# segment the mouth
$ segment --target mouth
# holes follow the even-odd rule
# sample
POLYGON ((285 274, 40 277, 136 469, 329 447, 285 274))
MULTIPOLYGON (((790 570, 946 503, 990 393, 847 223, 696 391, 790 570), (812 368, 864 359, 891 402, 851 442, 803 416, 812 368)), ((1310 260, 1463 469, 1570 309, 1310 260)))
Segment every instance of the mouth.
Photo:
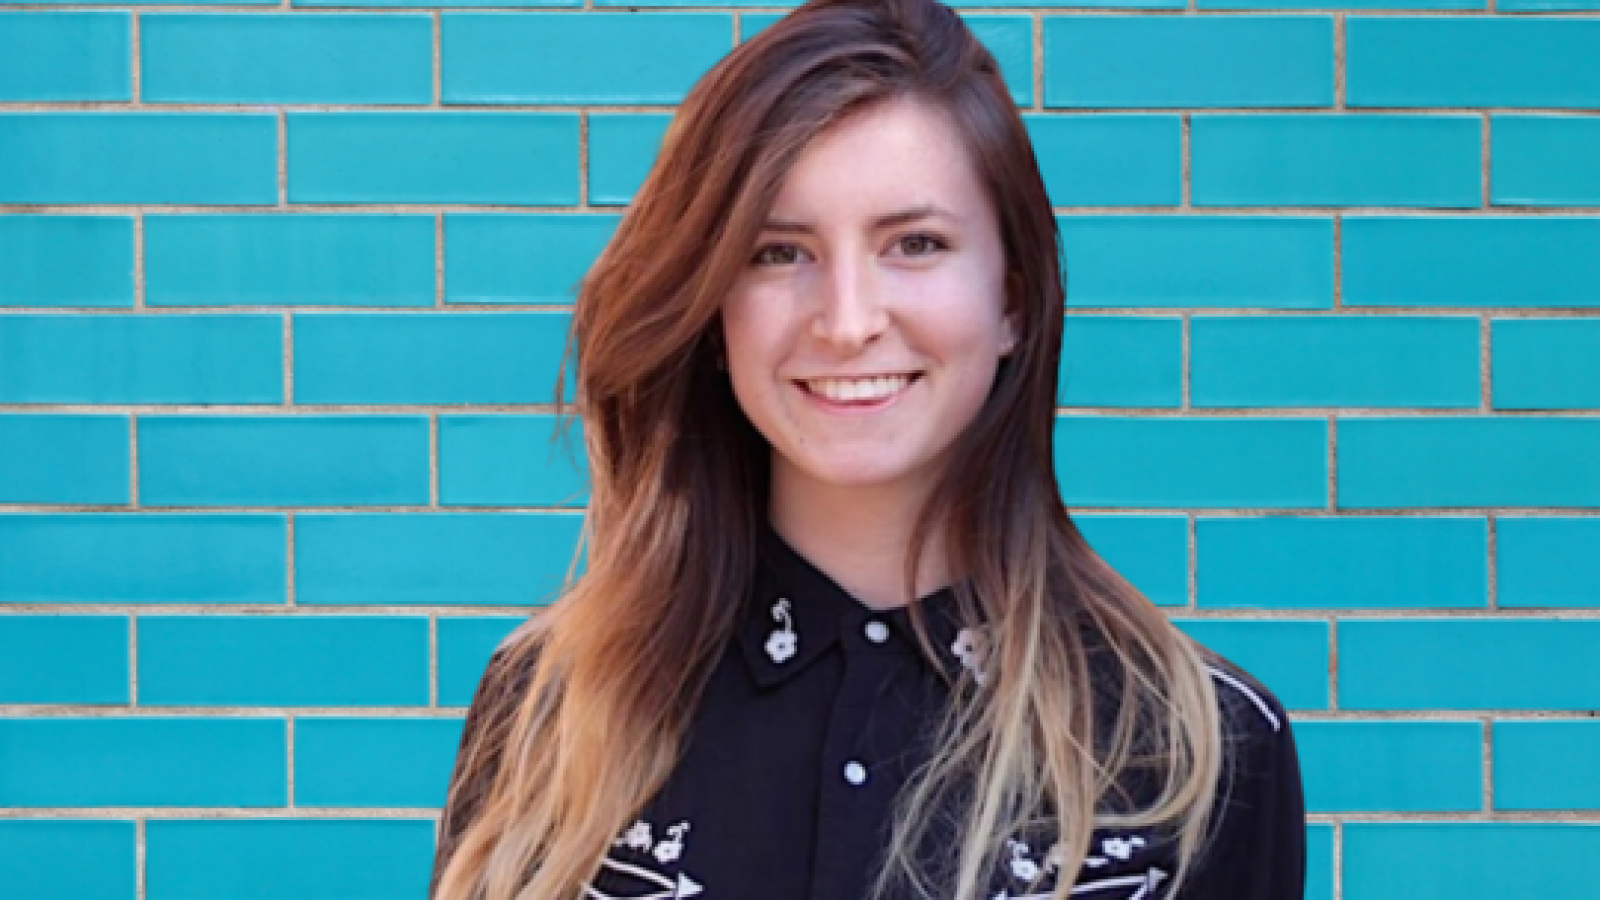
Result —
POLYGON ((880 405, 900 395, 922 376, 920 371, 867 377, 799 379, 795 382, 803 391, 830 404, 860 407, 868 407, 880 405))

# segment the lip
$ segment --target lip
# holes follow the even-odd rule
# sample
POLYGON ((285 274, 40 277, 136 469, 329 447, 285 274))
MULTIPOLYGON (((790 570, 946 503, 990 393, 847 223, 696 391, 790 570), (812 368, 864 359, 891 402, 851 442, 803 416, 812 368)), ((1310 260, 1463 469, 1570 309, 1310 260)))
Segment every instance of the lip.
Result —
POLYGON ((904 388, 888 397, 868 402, 855 401, 849 402, 835 402, 820 394, 812 392, 806 385, 804 379, 793 379, 791 383, 795 390, 812 406, 830 414, 843 415, 869 415, 885 410, 895 405, 910 392, 922 379, 924 373, 917 371, 903 371, 881 375, 832 375, 820 377, 843 379, 910 376, 910 380, 904 388))

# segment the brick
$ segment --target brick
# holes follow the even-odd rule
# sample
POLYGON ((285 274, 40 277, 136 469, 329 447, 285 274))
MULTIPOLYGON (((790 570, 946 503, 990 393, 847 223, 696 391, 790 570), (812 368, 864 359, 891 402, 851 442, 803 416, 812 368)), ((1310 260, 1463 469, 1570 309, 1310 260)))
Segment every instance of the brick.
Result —
POLYGON ((429 433, 427 417, 366 415, 320 416, 150 416, 140 421, 141 502, 153 506, 194 505, 425 505, 429 498, 429 433))
MULTIPOLYGON (((121 704, 129 701, 128 620, 125 616, 97 616, 23 615, 0 615, 0 704, 121 704)), ((0 535, 5 523, 0 520, 0 535)))
POLYGON ((296 721, 295 746, 296 774, 296 805, 304 807, 396 807, 405 808, 442 807, 462 731, 460 718, 403 718, 393 719, 302 717, 296 721))
MULTIPOLYGON (((570 322, 566 313, 530 312, 462 313, 431 314, 381 313, 298 314, 294 318, 295 401, 316 404, 519 403, 553 403, 556 399, 556 380, 570 322)), ((573 396, 569 377, 566 396, 573 396)))
POLYGON ((131 98, 130 56, 130 15, 125 12, 4 12, 0 14, 0 102, 126 101, 131 98))
POLYGON ((1201 518, 1196 523, 1197 559, 1197 605, 1203 608, 1380 609, 1427 608, 1487 608, 1487 523, 1481 518, 1361 517, 1299 517, 1201 518))
POLYGON ((1476 418, 1348 419, 1339 423, 1338 502, 1342 508, 1522 506, 1600 507, 1600 468, 1593 464, 1600 455, 1600 420, 1589 418, 1476 418))
POLYGON ((1164 606, 1182 606, 1188 603, 1188 524, 1186 516, 1079 515, 1073 517, 1083 536, 1102 559, 1143 593, 1153 603, 1164 606))
POLYGON ((585 0, 295 0, 293 6, 297 8, 338 7, 364 7, 443 8, 447 9, 485 7, 510 8, 582 8, 585 0))
POLYGON ((1332 106, 1334 99, 1332 19, 1325 16, 1152 17, 1087 15, 1044 18, 1045 105, 1049 107, 1279 107, 1332 106))
POLYGON ((1600 518, 1554 517, 1549 518, 1501 517, 1497 523, 1497 598, 1499 607, 1531 607, 1600 608, 1600 518))
POLYGON ((268 315, 16 315, 0 318, 0 403, 114 404, 118 403, 275 404, 283 400, 282 319, 268 315))
POLYGON ((262 821, 205 820, 152 820, 146 825, 146 897, 150 900, 202 900, 224 896, 268 900, 297 900, 310 897, 421 898, 427 894, 434 845, 431 819, 338 820, 320 819, 278 819, 262 821))
POLYGON ((283 515, 69 514, 0 515, 0 603, 186 603, 283 604, 286 599, 286 521, 283 515))
POLYGON ((1600 55, 1593 51, 1600 38, 1600 21, 1568 18, 1456 17, 1351 17, 1346 20, 1346 105, 1353 107, 1528 107, 1581 108, 1600 106, 1600 55))
POLYGON ((432 16, 425 15, 320 14, 157 14, 141 16, 141 96, 146 103, 394 103, 427 104, 432 102, 432 16))
POLYGON ((1191 118, 1191 194, 1195 206, 1396 206, 1476 208, 1481 205, 1482 120, 1477 116, 1326 115, 1196 116, 1191 118))
POLYGON ((1326 501, 1326 424, 1320 420, 1206 418, 1202 419, 1095 417, 1068 416, 1057 419, 1055 434, 1055 464, 1063 498, 1069 506, 1182 508, 1187 507, 1255 508, 1322 506, 1326 501))
POLYGON ((1334 879, 1333 825, 1316 823, 1307 825, 1307 868, 1304 900, 1335 900, 1334 879))
POLYGON ((1331 309, 1333 300, 1333 231, 1331 219, 1317 217, 1213 216, 1127 216, 1069 216, 1059 218, 1068 307, 1199 307, 1307 309, 1331 309), (1151 259, 1163 260, 1163 265, 1149 265, 1151 259))
POLYGON ((555 442, 555 416, 486 415, 482 416, 440 416, 439 425, 440 503, 449 506, 547 506, 580 507, 588 501, 587 467, 581 428, 576 422, 567 436, 555 442))
POLYGON ((238 113, 154 113, 120 112, 32 112, 0 113, 0 203, 80 204, 271 204, 277 202, 277 124, 275 115, 238 113))
POLYGON ((94 718, 0 719, 0 740, 7 748, 7 765, 0 775, 0 804, 16 807, 280 806, 287 802, 286 726, 282 718, 94 718))
POLYGON ((1496 898, 1581 896, 1600 880, 1600 828, 1586 824, 1474 823, 1354 823, 1344 825, 1343 856, 1343 900, 1390 900, 1397 897, 1451 898, 1455 900, 1492 900, 1496 898))
POLYGON ((429 215, 343 214, 296 213, 237 215, 149 215, 145 217, 146 302, 151 306, 296 305, 433 307, 435 300, 435 219, 429 215))
POLYGON ((1600 205, 1600 169, 1591 162, 1600 157, 1600 120, 1584 117, 1503 115, 1492 117, 1491 203, 1498 205, 1600 205))
POLYGON ((1494 321, 1491 326, 1491 353, 1493 406, 1497 409, 1567 409, 1600 408, 1600 319, 1515 319, 1494 321))
MULTIPOLYGON (((1198 0, 1197 10, 1275 10, 1292 9, 1323 10, 1331 8, 1365 10, 1384 10, 1393 9, 1416 10, 1483 10, 1487 8, 1486 0, 1340 0, 1336 3, 1325 0, 1198 0)), ((1503 3, 1498 3, 1496 9, 1503 11, 1508 7, 1503 3)))
POLYGON ((136 827, 133 821, 0 819, 0 879, 15 896, 38 900, 135 900, 137 894, 136 827))
POLYGON ((138 663, 140 703, 147 705, 224 706, 371 706, 426 705, 428 698, 428 622, 426 617, 144 616, 138 622, 140 646, 138 663))
POLYGON ((1327 708, 1329 697, 1329 625, 1322 621, 1216 619, 1189 619, 1174 620, 1181 630, 1203 645, 1243 668, 1267 686, 1285 707, 1292 710, 1318 710, 1327 708))
POLYGON ((1547 810, 1600 810, 1600 782, 1593 777, 1595 760, 1600 758, 1600 721, 1496 721, 1493 726, 1494 807, 1498 810, 1540 811, 1547 810))
POLYGON ((669 114, 625 114, 591 113, 588 118, 588 185, 589 203, 599 205, 624 205, 630 202, 644 180, 653 164, 671 119, 669 114))
POLYGON ((1475 812, 1483 807, 1482 725, 1476 721, 1339 721, 1295 722, 1294 730, 1305 786, 1307 811, 1314 813, 1347 812, 1475 812))
POLYGON ((26 215, 10 213, 0 217, 0 306, 67 307, 132 307, 134 302, 133 218, 123 216, 26 215))
POLYGON ((1445 710, 1585 710, 1600 707, 1600 683, 1593 676, 1595 654, 1600 653, 1600 620, 1509 619, 1455 619, 1345 620, 1339 624, 1339 695, 1341 708, 1384 710, 1438 709, 1445 710))
POLYGON ((1365 407, 1477 408, 1480 400, 1480 324, 1476 318, 1464 317, 1337 316, 1195 316, 1190 323, 1191 403, 1198 407, 1365 407))
POLYGON ((445 214, 445 303, 571 305, 583 278, 611 238, 621 216, 613 214, 445 214))
POLYGON ((300 514, 296 521, 296 603, 302 605, 533 605, 548 602, 562 586, 580 535, 580 515, 514 514, 329 514, 300 514))
POLYGON ((1069 316, 1065 323, 1059 369, 1057 403, 1077 407, 1179 407, 1182 402, 1183 360, 1183 330, 1181 320, 1175 317, 1145 318, 1086 316, 1069 316))
POLYGON ((526 620, 520 617, 489 616, 465 618, 439 618, 438 624, 438 702, 441 707, 468 707, 494 648, 517 626, 526 620))
POLYGON ((0 414, 0 503, 39 504, 127 504, 130 500, 129 417, 118 415, 88 415, 0 414))
POLYGON ((573 205, 579 201, 579 128, 576 114, 517 112, 304 112, 288 114, 288 194, 292 203, 472 203, 522 205, 573 205))
POLYGON ((1600 0, 1500 0, 1495 7, 1499 12, 1554 12, 1568 10, 1591 10, 1600 9, 1600 0))
POLYGON ((726 13, 660 13, 627 15, 520 12, 516 13, 446 13, 441 17, 442 98, 445 103, 633 104, 674 104, 682 101, 696 81, 732 48, 733 18, 726 13))
POLYGON ((1351 217, 1343 221, 1343 295, 1344 305, 1484 307, 1600 307, 1600 219, 1589 217, 1351 217))
POLYGON ((1113 114, 1087 116, 1035 115, 1023 117, 1053 206, 1178 206, 1182 201, 1181 119, 1177 116, 1113 114))

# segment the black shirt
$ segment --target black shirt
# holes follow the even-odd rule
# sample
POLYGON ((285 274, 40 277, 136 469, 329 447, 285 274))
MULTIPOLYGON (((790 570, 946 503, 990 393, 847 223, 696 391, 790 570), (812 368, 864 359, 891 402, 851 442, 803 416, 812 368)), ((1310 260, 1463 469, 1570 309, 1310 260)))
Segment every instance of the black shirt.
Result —
MULTIPOLYGON (((866 897, 880 866, 897 793, 927 756, 929 737, 948 695, 948 681, 921 653, 906 609, 875 611, 861 604, 769 531, 747 610, 729 650, 714 668, 697 715, 692 721, 681 761, 661 791, 618 837, 585 895, 592 900, 698 897, 708 900, 859 900, 866 897)), ((1227 784, 1216 835, 1186 881, 1181 900, 1298 900, 1303 896, 1305 827, 1300 775, 1288 719, 1275 697, 1243 672, 1219 660, 1213 670, 1228 732, 1227 784)), ((1072 895, 1090 900, 1159 900, 1177 863, 1172 841, 1145 828, 1097 828, 1072 895)), ((1055 880, 1048 835, 1007 842, 986 898, 1013 900, 1045 899, 1055 880)), ((982 669, 981 648, 959 629, 948 588, 919 600, 943 666, 982 669)))

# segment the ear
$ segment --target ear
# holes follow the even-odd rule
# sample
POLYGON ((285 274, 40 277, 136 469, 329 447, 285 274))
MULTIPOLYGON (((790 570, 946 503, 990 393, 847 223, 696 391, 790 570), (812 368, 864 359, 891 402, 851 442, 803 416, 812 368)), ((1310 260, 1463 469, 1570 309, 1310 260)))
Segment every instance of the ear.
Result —
POLYGON ((1000 343, 1000 357, 1009 356, 1013 351, 1017 342, 1016 313, 1009 313, 1004 316, 1001 324, 1000 343))

